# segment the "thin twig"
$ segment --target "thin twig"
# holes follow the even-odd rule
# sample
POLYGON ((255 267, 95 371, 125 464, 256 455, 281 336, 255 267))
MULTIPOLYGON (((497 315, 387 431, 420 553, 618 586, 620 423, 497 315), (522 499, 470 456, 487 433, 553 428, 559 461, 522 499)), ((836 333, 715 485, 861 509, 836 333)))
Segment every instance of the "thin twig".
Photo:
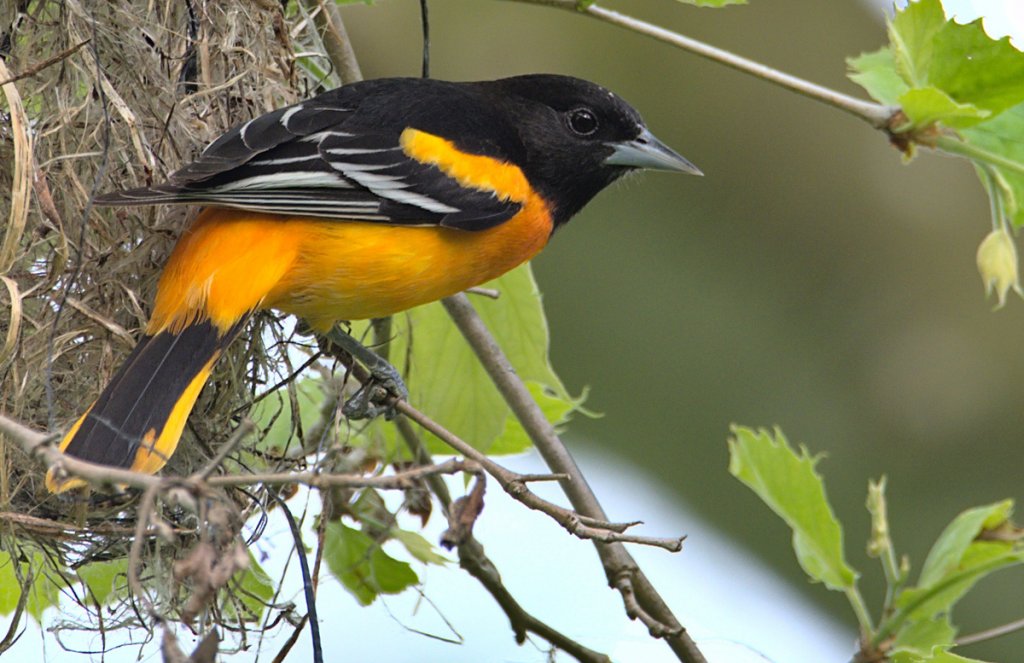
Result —
POLYGON ((320 489, 331 487, 360 488, 373 488, 383 490, 403 490, 413 486, 416 481, 427 476, 465 472, 473 473, 479 470, 474 462, 457 459, 450 459, 441 464, 415 467, 392 475, 372 476, 310 472, 291 472, 259 474, 217 476, 208 478, 205 483, 210 486, 230 486, 260 484, 267 485, 300 484, 320 489))
POLYGON ((28 455, 41 459, 46 466, 58 468, 58 474, 63 473, 80 478, 97 487, 125 485, 143 489, 158 487, 162 480, 157 477, 116 467, 97 464, 62 454, 53 444, 55 437, 37 432, 3 415, 0 415, 0 432, 23 449, 28 455))
POLYGON ((569 654, 580 661, 598 663, 610 663, 611 659, 607 655, 590 649, 552 628, 523 609, 503 583, 497 569, 484 553, 483 546, 476 540, 471 538, 458 547, 460 566, 483 585, 505 613, 515 634, 517 642, 521 644, 525 641, 527 632, 532 632, 543 638, 559 649, 569 654))
POLYGON ((292 382, 302 375, 307 368, 311 366, 323 356, 321 351, 316 351, 309 359, 282 380, 253 398, 249 403, 241 406, 235 410, 234 414, 238 414, 244 411, 251 411, 255 405, 278 390, 292 382))
POLYGON ((305 625, 308 620, 308 614, 302 616, 298 624, 295 625, 292 631, 275 656, 272 660, 272 663, 283 663, 294 646, 305 627, 305 625))
MULTIPOLYGON (((50 539, 77 540, 90 539, 96 535, 111 536, 133 535, 135 526, 116 525, 110 522, 90 523, 79 525, 50 519, 31 516, 27 514, 10 512, 0 512, 0 522, 19 528, 31 533, 43 535, 50 539)), ((191 533, 194 529, 175 528, 171 527, 168 531, 173 534, 191 533)), ((146 534, 150 537, 160 535, 156 531, 146 534)))
POLYGON ((23 71, 12 75, 4 80, 0 81, 0 86, 15 82, 25 78, 33 76, 41 71, 54 64, 67 58, 71 55, 90 42, 92 38, 87 38, 81 42, 35 64, 23 71))
POLYGON ((619 592, 622 598, 627 615, 632 619, 637 619, 646 626, 651 636, 657 638, 670 638, 674 633, 673 628, 656 618, 646 611, 637 599, 632 578, 632 573, 625 571, 614 581, 613 585, 619 592))
POLYGON ((304 545, 302 539, 300 530, 294 516, 283 499, 273 492, 268 492, 269 496, 274 499, 282 510, 292 535, 296 553, 299 561, 303 582, 303 589, 307 607, 308 622, 310 626, 314 663, 323 663, 323 654, 319 629, 319 620, 317 616, 315 596, 304 545))
MULTIPOLYGON (((475 462, 453 459, 440 464, 414 468, 387 476, 372 476, 307 472, 226 475, 202 477, 205 471, 186 479, 172 476, 161 477, 125 469, 93 463, 63 454, 52 445, 54 438, 34 431, 0 414, 0 433, 8 437, 28 454, 39 458, 49 467, 58 467, 67 475, 79 478, 98 488, 113 486, 129 486, 146 490, 162 490, 177 485, 190 484, 197 490, 203 486, 221 486, 302 484, 317 488, 332 487, 367 487, 402 490, 411 487, 416 480, 432 475, 479 471, 475 462)), ((542 480, 550 478, 546 475, 535 479, 542 480)), ((230 442, 223 447, 230 451, 230 442)))
MULTIPOLYGON (((466 296, 461 294, 444 299, 444 305, 517 418, 552 471, 567 473, 573 480, 560 483, 576 512, 603 521, 607 516, 572 456, 538 406, 466 296)), ((627 538, 615 539, 595 539, 595 546, 611 586, 620 591, 629 616, 649 615, 660 624, 656 630, 648 626, 652 634, 664 638, 678 658, 685 663, 707 663, 705 658, 623 545, 627 538), (641 612, 637 612, 631 604, 634 597, 641 612)), ((681 549, 681 539, 676 539, 677 547, 668 549, 681 549)))
POLYGON ((430 28, 429 19, 428 0, 420 0, 422 35, 422 58, 421 77, 425 79, 430 78, 430 28))
POLYGON ((319 33, 328 57, 340 76, 343 84, 347 84, 363 80, 360 68, 336 3, 332 0, 303 0, 303 4, 313 16, 314 22, 319 33))
POLYGON ((588 15, 595 18, 659 40, 708 59, 844 111, 866 121, 876 128, 886 130, 897 108, 883 105, 856 98, 792 75, 645 21, 593 4, 582 3, 577 0, 514 0, 519 2, 554 7, 588 15))
MULTIPOLYGON (((524 483, 537 482, 546 482, 571 480, 570 476, 564 473, 532 473, 530 474, 519 474, 518 480, 524 483)), ((626 530, 625 526, 622 531, 626 530)))
POLYGON ((466 293, 485 297, 496 300, 500 298, 501 292, 496 289, 480 287, 475 287, 465 290, 466 293))
MULTIPOLYGON (((31 576, 19 584, 20 593, 18 601, 10 622, 6 635, 0 642, 0 656, 9 649, 14 646, 24 632, 24 629, 19 634, 18 629, 25 610, 30 592, 34 589, 31 576)), ((16 560, 12 559, 11 563, 18 564, 16 560)))
POLYGON ((956 639, 956 646, 962 646, 977 643, 997 638, 1017 631, 1024 630, 1024 617, 1009 623, 974 633, 962 636, 956 639))
POLYGON ((152 484, 144 493, 137 511, 137 520, 134 535, 128 556, 127 579, 129 587, 133 596, 140 599, 144 602, 149 616, 155 617, 156 615, 153 605, 141 584, 139 577, 139 567, 141 563, 142 542, 147 538, 146 533, 148 529, 155 504, 156 496, 160 488, 159 484, 152 484))
POLYGON ((252 420, 244 417, 238 426, 229 438, 221 447, 217 454, 200 470, 192 475, 191 480, 204 480, 209 478, 213 474, 240 443, 241 441, 255 430, 255 425, 252 420))
MULTIPOLYGON (((495 478, 505 491, 515 499, 531 509, 544 513, 552 518, 572 534, 582 539, 591 539, 602 542, 629 542, 663 548, 673 552, 681 550, 682 538, 661 538, 630 535, 622 532, 630 525, 609 522, 599 517, 592 517, 586 522, 575 512, 548 501, 529 490, 522 476, 498 464, 457 436, 405 401, 396 401, 396 410, 436 436, 461 454, 478 462, 488 474, 495 478)), ((560 484, 572 483, 562 479, 560 484)), ((570 471, 566 475, 576 477, 570 471)))
MULTIPOLYGON (((496 566, 486 554, 483 546, 469 533, 458 546, 460 566, 479 582, 492 596, 507 616, 517 642, 522 642, 527 632, 533 633, 581 661, 593 661, 597 663, 608 661, 607 656, 589 649, 532 615, 518 603, 504 584, 496 566)), ((396 417, 396 425, 400 435, 418 464, 429 464, 433 461, 406 417, 396 417)), ((450 514, 452 500, 447 486, 438 474, 427 478, 428 485, 443 507, 446 514, 450 514)))

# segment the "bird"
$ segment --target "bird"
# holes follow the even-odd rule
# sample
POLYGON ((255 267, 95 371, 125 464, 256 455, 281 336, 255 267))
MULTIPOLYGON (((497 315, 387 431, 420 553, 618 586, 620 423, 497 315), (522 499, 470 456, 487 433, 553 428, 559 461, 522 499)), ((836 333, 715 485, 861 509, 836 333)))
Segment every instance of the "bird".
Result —
MULTIPOLYGON (((95 204, 109 206, 183 204, 203 207, 173 248, 159 279, 150 318, 138 343, 90 407, 71 426, 58 447, 64 454, 95 463, 153 474, 161 469, 174 452, 189 414, 216 361, 258 309, 273 309, 300 317, 313 332, 328 333, 341 321, 380 318, 460 292, 495 278, 534 257, 551 237, 599 192, 632 170, 655 169, 701 175, 698 168, 654 136, 633 106, 598 84, 566 75, 532 74, 467 83, 415 78, 381 78, 352 83, 251 119, 227 131, 161 184, 98 195, 95 204)), ((349 337, 348 349, 398 396, 406 395, 397 372, 349 337)), ((86 485, 54 465, 47 473, 44 485, 55 494, 86 485)))

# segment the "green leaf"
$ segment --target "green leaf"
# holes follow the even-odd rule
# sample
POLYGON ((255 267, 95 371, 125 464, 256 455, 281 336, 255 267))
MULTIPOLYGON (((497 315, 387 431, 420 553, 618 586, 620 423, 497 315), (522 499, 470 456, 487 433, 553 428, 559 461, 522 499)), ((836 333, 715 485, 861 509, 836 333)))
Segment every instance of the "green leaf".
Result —
POLYGON ((720 7, 731 5, 742 5, 747 4, 748 0, 676 0, 683 3, 701 7, 721 8, 720 7))
POLYGON ((295 382, 296 397, 298 411, 294 412, 286 390, 281 390, 263 399, 253 407, 249 415, 257 426, 258 430, 265 430, 264 434, 253 447, 259 451, 274 456, 283 455, 290 445, 296 445, 297 441, 292 440, 292 432, 297 422, 301 421, 304 431, 320 417, 320 410, 325 398, 322 380, 315 378, 304 378, 295 382))
POLYGON ((992 114, 971 104, 960 104, 934 85, 909 90, 899 97, 899 104, 914 126, 927 126, 935 122, 941 121, 952 127, 962 127, 977 124, 992 114))
MULTIPOLYGON (((60 591, 66 584, 63 577, 47 563, 47 559, 41 552, 22 550, 22 556, 27 557, 29 561, 20 563, 20 573, 23 578, 32 577, 25 609, 37 622, 41 622, 42 615, 46 608, 59 605, 60 591)), ((20 592, 9 555, 4 564, 4 559, 0 559, 0 563, 9 568, 11 575, 14 579, 15 602, 11 609, 15 609, 20 592)), ((6 581, 0 580, 0 585, 6 585, 6 581)))
POLYGON ((21 590, 9 553, 5 551, 0 550, 0 615, 7 615, 12 613, 16 608, 19 601, 21 590))
MULTIPOLYGON (((245 607, 247 614, 241 615, 246 621, 255 622, 259 621, 262 617, 267 604, 272 600, 275 592, 275 585, 273 581, 256 559, 251 550, 248 551, 249 566, 239 575, 236 595, 241 603, 245 607)), ((231 603, 227 603, 225 609, 234 614, 231 603)))
POLYGON ((0 615, 10 614, 16 609, 21 595, 21 588, 18 578, 19 572, 22 578, 31 577, 32 581, 28 589, 29 595, 26 601, 25 610, 39 623, 46 608, 58 605, 61 588, 65 586, 64 578, 47 565, 46 559, 41 553, 22 550, 21 554, 29 560, 20 562, 20 569, 16 570, 8 552, 0 550, 0 615))
POLYGON ((946 22, 944 11, 939 0, 922 0, 918 2, 911 2, 902 10, 898 11, 888 26, 890 46, 894 53, 897 70, 904 81, 911 86, 926 85, 929 81, 928 75, 933 55, 935 37, 946 22))
MULTIPOLYGON (((527 381, 526 386, 548 420, 558 430, 571 419, 571 414, 579 409, 585 397, 574 400, 569 397, 560 396, 546 386, 536 381, 527 381)), ((519 453, 529 448, 532 443, 528 435, 516 418, 510 415, 506 417, 504 430, 488 448, 487 453, 497 455, 519 453)))
POLYGON ((953 21, 946 22, 935 36, 933 43, 933 55, 928 74, 928 81, 959 102, 972 104, 995 115, 1024 101, 1024 54, 1011 45, 1008 36, 994 41, 984 30, 981 18, 968 24, 959 24, 953 21))
POLYGON ((929 654, 922 654, 912 651, 900 650, 894 651, 890 659, 894 663, 987 663, 978 659, 971 659, 960 656, 947 651, 943 648, 937 648, 929 654))
POLYGON ((416 559, 426 564, 443 565, 449 564, 452 561, 437 552, 437 548, 425 538, 419 534, 412 531, 395 528, 391 530, 391 535, 402 544, 409 553, 416 559))
POLYGON ((980 19, 968 25, 947 21, 940 0, 920 0, 910 3, 891 20, 888 27, 890 46, 886 49, 849 60, 851 78, 866 89, 874 98, 884 103, 901 105, 910 122, 903 130, 924 128, 938 121, 955 128, 971 126, 1024 102, 1024 54, 1012 47, 1007 39, 993 40, 985 33, 980 19))
POLYGON ((409 564, 395 559, 386 554, 376 542, 364 533, 336 521, 326 525, 324 556, 332 573, 362 606, 371 604, 380 593, 397 594, 419 582, 418 577, 409 564))
POLYGON ((890 48, 886 47, 871 53, 865 53, 855 58, 848 58, 847 63, 851 71, 847 76, 866 89, 873 98, 882 103, 889 105, 899 105, 899 98, 910 88, 897 71, 893 54, 890 48))
POLYGON ((951 624, 949 615, 942 615, 929 619, 923 619, 907 623, 905 627, 899 631, 893 643, 893 650, 898 651, 914 652, 922 656, 929 656, 933 654, 936 647, 951 647, 954 643, 957 631, 951 624))
POLYGON ((926 643, 907 634, 923 628, 915 623, 949 615, 957 602, 981 579, 1001 569, 1024 563, 1024 549, 1016 549, 1013 542, 996 538, 985 540, 981 535, 986 531, 1003 529, 1012 526, 1009 520, 1014 504, 1007 500, 963 512, 946 528, 933 546, 924 564, 918 586, 900 591, 895 601, 897 612, 878 628, 881 635, 896 631, 898 641, 906 640, 906 645, 919 652, 927 650, 926 643))
POLYGON ((776 430, 774 437, 768 431, 732 426, 733 437, 729 439, 730 459, 729 471, 749 487, 793 529, 793 545, 802 568, 813 580, 822 582, 830 589, 847 591, 854 587, 858 575, 845 561, 842 546, 842 531, 827 500, 822 480, 814 468, 816 462, 803 447, 799 455, 792 450, 781 431, 776 430))
POLYGON ((77 569, 77 574, 86 587, 89 593, 99 605, 107 605, 114 595, 115 586, 126 586, 127 580, 127 558, 123 558, 106 561, 94 561, 82 566, 77 569))
MULTIPOLYGON (((393 362, 404 374, 413 404, 478 449, 492 453, 497 440, 502 438, 497 451, 513 454, 529 447, 529 441, 473 352, 440 303, 432 303, 395 316, 390 352, 393 362)), ((548 356, 549 337, 539 292, 528 265, 524 265, 485 285, 501 293, 497 300, 471 295, 474 306, 519 375, 524 381, 537 383, 549 397, 562 403, 560 407, 546 399, 545 408, 554 423, 565 421, 569 412, 579 407, 579 401, 571 398, 551 366, 548 356)), ((451 449, 432 436, 427 436, 427 446, 432 453, 451 453, 451 449)), ((357 325, 352 329, 355 338, 362 338, 367 325, 357 325)))
POLYGON ((971 544, 964 553, 957 567, 931 585, 922 585, 902 591, 896 599, 896 606, 902 609, 900 617, 911 621, 930 618, 941 613, 948 613, 960 599, 982 578, 1004 568, 1024 563, 1024 551, 1014 551, 1009 543, 1003 542, 978 541, 971 544))
MULTIPOLYGON (((962 130, 961 134, 968 144, 993 153, 1020 164, 1024 164, 1024 104, 1019 104, 994 118, 970 128, 962 130)), ((995 166, 986 166, 993 171, 1001 190, 989 194, 1002 195, 1002 202, 1007 218, 1020 228, 1024 223, 1024 174, 1012 169, 995 166)))
POLYGON ((918 586, 925 587, 935 585, 954 572, 961 566, 962 560, 968 549, 975 541, 983 530, 994 530, 1008 521, 1013 512, 1013 500, 1003 501, 970 509, 958 515, 942 532, 931 549, 922 568, 918 586))

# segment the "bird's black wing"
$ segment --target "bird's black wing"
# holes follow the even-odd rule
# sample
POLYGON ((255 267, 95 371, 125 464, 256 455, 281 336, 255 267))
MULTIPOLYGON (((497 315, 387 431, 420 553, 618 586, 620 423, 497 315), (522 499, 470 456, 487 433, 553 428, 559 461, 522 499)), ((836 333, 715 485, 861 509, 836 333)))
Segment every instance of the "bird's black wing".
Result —
POLYGON ((466 186, 433 165, 416 160, 404 152, 399 140, 404 126, 375 126, 363 116, 353 123, 363 97, 341 88, 310 100, 265 114, 228 131, 207 147, 198 159, 172 174, 167 182, 150 187, 120 191, 99 196, 95 202, 106 205, 143 205, 185 203, 228 207, 279 214, 417 225, 441 225, 470 230, 481 230, 496 226, 518 213, 522 204, 487 189, 466 186))

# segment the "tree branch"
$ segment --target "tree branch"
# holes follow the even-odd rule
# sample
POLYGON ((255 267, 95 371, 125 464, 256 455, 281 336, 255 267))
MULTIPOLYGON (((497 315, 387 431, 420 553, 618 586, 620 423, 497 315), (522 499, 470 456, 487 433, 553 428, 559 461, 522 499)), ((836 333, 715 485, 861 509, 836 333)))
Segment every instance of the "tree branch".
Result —
POLYGON ((46 467, 57 468, 58 474, 63 473, 80 478, 97 487, 130 486, 142 489, 159 486, 164 480, 155 476, 118 468, 92 463, 62 454, 53 444, 58 437, 37 432, 3 415, 0 415, 0 432, 21 448, 30 456, 41 460, 46 467))
MULTIPOLYGON (((627 542, 659 547, 674 552, 681 550, 682 538, 662 538, 639 536, 624 533, 627 528, 637 523, 615 523, 607 521, 604 515, 580 514, 545 500, 529 490, 526 484, 538 478, 516 473, 500 465, 405 401, 395 401, 396 410, 436 436, 461 454, 479 463, 488 474, 495 478, 505 491, 515 499, 531 509, 544 513, 552 518, 572 534, 580 538, 604 542, 627 542)), ((565 475, 568 479, 558 478, 563 486, 576 483, 579 474, 577 468, 576 473, 566 470, 556 473, 565 475)), ((551 479, 547 474, 542 479, 551 479)))
POLYGON ((402 490, 412 487, 417 480, 430 476, 463 472, 477 474, 482 472, 476 462, 457 459, 450 459, 442 463, 417 467, 390 475, 372 476, 310 472, 288 472, 268 474, 228 475, 212 477, 206 480, 206 484, 212 486, 227 486, 250 485, 259 483, 266 485, 301 484, 320 489, 331 487, 366 488, 402 490))
POLYGON ((849 113, 867 122, 877 129, 887 129, 893 116, 899 109, 856 98, 800 78, 667 29, 597 5, 581 3, 577 0, 513 0, 519 2, 553 7, 584 14, 600 20, 656 39, 776 85, 849 113))
MULTIPOLYGON (((457 548, 461 567, 477 580, 489 592, 506 615, 518 643, 522 643, 528 632, 532 632, 579 660, 605 663, 609 660, 607 656, 584 646, 535 617, 521 606, 504 584, 498 570, 486 553, 483 546, 470 532, 459 544, 457 548)), ((419 464, 431 464, 431 458, 406 417, 397 417, 395 422, 400 435, 419 464)), ((450 525, 452 500, 446 484, 436 476, 432 476, 428 484, 449 517, 450 525)))
POLYGON ((303 0, 303 4, 312 16, 329 59, 336 69, 344 85, 362 80, 362 73, 343 22, 336 4, 333 0, 303 0))
MULTIPOLYGON (((451 459, 443 463, 418 467, 386 476, 368 476, 353 474, 305 472, 224 475, 206 477, 206 469, 190 477, 161 477, 125 469, 92 463, 62 453, 51 444, 55 437, 36 432, 5 416, 0 415, 0 432, 19 446, 28 454, 39 459, 48 467, 57 467, 67 474, 82 479, 99 488, 114 486, 129 486, 145 490, 165 490, 176 486, 189 485, 194 488, 262 484, 267 485, 302 484, 317 488, 332 487, 368 487, 399 490, 409 488, 417 480, 428 476, 464 472, 478 474, 481 470, 477 462, 451 459)), ((230 448, 234 440, 248 433, 240 426, 224 446, 230 448)), ((552 480, 557 477, 545 476, 525 476, 518 480, 552 480)))
POLYGON ((598 663, 612 663, 607 655, 591 650, 554 629, 524 610, 504 585, 497 569, 485 554, 482 546, 475 538, 471 537, 458 546, 460 566, 480 582, 491 595, 505 613, 515 634, 517 643, 525 642, 527 632, 533 632, 580 661, 598 663))
MULTIPOLYGON (((560 483, 574 509, 582 515, 604 521, 607 516, 575 461, 548 421, 465 295, 460 294, 442 300, 445 307, 517 417, 552 471, 568 474, 572 479, 560 483)), ((595 546, 606 572, 609 584, 619 590, 630 617, 644 619, 653 637, 663 637, 680 660, 686 663, 707 663, 704 657, 622 544, 625 539, 595 539, 595 546), (649 615, 653 618, 647 622, 644 615, 649 615), (636 606, 632 604, 635 596, 636 606)), ((681 546, 682 539, 677 539, 677 551, 681 546)))

